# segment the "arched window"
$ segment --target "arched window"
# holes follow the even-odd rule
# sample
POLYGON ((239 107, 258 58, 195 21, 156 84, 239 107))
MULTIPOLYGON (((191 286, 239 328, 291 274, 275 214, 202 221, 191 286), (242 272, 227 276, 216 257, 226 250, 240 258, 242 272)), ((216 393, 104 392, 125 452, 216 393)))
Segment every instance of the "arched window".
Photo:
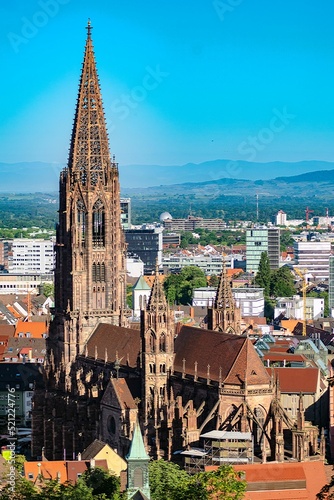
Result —
POLYGON ((136 467, 134 471, 133 478, 133 486, 136 488, 142 488, 144 484, 143 476, 143 472, 142 468, 138 467, 136 467))
POLYGON ((154 332, 150 332, 149 340, 149 344, 150 350, 151 352, 155 352, 156 340, 156 338, 154 332))
POLYGON ((78 235, 78 243, 84 245, 85 241, 86 229, 86 213, 84 203, 80 199, 77 203, 77 215, 78 235))
POLYGON ((104 207, 101 201, 97 200, 93 207, 92 222, 93 226, 92 230, 93 246, 105 246, 105 216, 104 207))
POLYGON ((161 352, 165 352, 166 350, 166 338, 165 333, 161 333, 160 338, 160 350, 161 352))

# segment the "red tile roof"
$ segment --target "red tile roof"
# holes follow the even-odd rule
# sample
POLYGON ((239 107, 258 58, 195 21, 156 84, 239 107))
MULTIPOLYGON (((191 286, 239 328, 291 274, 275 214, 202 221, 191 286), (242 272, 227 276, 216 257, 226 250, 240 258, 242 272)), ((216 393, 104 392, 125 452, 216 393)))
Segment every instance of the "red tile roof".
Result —
POLYGON ((302 367, 298 368, 290 367, 281 367, 277 368, 266 368, 269 375, 271 375, 273 369, 276 376, 278 375, 281 392, 286 393, 298 393, 302 392, 311 394, 317 392, 320 377, 319 376, 319 369, 311 367, 302 367))
POLYGON ((119 402, 122 409, 136 409, 136 405, 133 398, 131 393, 127 384, 127 380, 124 378, 116 379, 112 378, 111 383, 113 386, 119 402))
POLYGON ((16 325, 14 337, 19 337, 20 332, 21 333, 25 336, 29 333, 31 338, 43 338, 43 335, 48 333, 48 328, 46 322, 41 322, 23 321, 19 320, 16 325))
MULTIPOLYGON (((241 471, 245 473, 245 479, 247 483, 247 487, 244 500, 315 500, 317 494, 327 482, 325 471, 324 462, 320 461, 300 462, 298 463, 292 462, 236 465, 232 467, 237 471, 241 471)), ((218 466, 209 466, 204 470, 216 470, 218 466)))
POLYGON ((186 326, 182 326, 180 332, 175 341, 175 353, 174 371, 183 373, 183 364, 185 364, 185 370, 187 374, 194 376, 195 372, 195 363, 197 363, 197 373, 198 377, 207 378, 208 364, 210 367, 210 379, 218 381, 220 376, 223 383, 242 385, 245 381, 245 376, 249 384, 261 384, 269 382, 269 378, 262 363, 251 342, 247 337, 240 336, 186 326))
POLYGON ((98 360, 99 359, 105 360, 106 350, 107 352, 109 362, 114 362, 116 359, 116 354, 121 361, 121 365, 125 365, 136 368, 141 345, 140 340, 140 331, 136 329, 125 328, 105 323, 100 323, 89 339, 87 343, 88 356, 94 358, 96 352, 98 360))

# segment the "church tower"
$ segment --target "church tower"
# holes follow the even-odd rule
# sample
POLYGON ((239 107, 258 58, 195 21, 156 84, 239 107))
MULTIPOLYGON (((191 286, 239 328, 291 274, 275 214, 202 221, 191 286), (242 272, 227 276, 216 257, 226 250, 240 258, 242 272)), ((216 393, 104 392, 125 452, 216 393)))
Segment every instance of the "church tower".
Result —
MULTIPOLYGON (((174 324, 173 313, 169 308, 159 276, 158 266, 157 264, 156 269, 155 277, 147 307, 147 308, 141 311, 142 371, 142 415, 144 423, 146 429, 157 429, 160 424, 161 408, 167 400, 168 380, 170 374, 172 370, 174 358, 174 324)), ((152 443, 155 442, 155 449, 157 456, 159 453, 159 439, 157 435, 146 435, 145 438, 151 450, 153 450, 152 443)))
POLYGON ((69 153, 68 166, 60 174, 60 193, 59 222, 57 230, 55 282, 55 316, 51 326, 50 339, 56 367, 61 360, 65 366, 75 359, 76 355, 83 352, 85 342, 97 323, 101 322, 122 325, 125 302, 125 241, 121 227, 120 208, 120 192, 118 166, 114 158, 110 156, 107 132, 91 34, 92 29, 89 21, 87 29, 87 37, 69 153))
POLYGON ((208 307, 208 329, 219 331, 226 333, 237 334, 241 334, 240 325, 241 316, 240 310, 235 304, 230 283, 229 283, 227 274, 225 261, 224 259, 222 272, 219 281, 216 296, 212 307, 208 307))

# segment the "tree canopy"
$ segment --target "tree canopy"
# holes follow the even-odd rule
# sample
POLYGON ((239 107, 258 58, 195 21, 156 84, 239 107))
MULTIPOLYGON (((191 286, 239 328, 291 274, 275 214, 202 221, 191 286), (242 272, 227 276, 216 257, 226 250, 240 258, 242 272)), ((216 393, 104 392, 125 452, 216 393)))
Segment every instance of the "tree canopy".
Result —
POLYGON ((207 286, 207 281, 204 273, 198 266, 187 266, 182 269, 179 274, 172 274, 167 277, 164 283, 164 288, 168 302, 172 304, 176 303, 186 305, 191 303, 193 290, 195 288, 207 286))
POLYGON ((265 297, 269 297, 270 291, 270 285, 271 275, 270 264, 268 254, 267 252, 262 252, 259 264, 258 271, 255 277, 255 284, 264 289, 264 293, 265 297))
POLYGON ((192 475, 180 469, 178 465, 163 460, 159 460, 150 463, 149 476, 150 474, 151 500, 240 500, 244 497, 244 493, 246 488, 246 482, 241 479, 242 474, 234 471, 233 467, 229 465, 220 466, 217 470, 208 472, 202 472, 192 475))

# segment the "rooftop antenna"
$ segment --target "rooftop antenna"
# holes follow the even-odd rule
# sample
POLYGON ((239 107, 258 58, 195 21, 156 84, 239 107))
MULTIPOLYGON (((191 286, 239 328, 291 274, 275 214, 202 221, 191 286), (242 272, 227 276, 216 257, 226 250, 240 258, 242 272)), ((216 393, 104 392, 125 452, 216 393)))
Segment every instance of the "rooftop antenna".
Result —
POLYGON ((256 196, 256 222, 260 221, 259 220, 259 194, 254 195, 256 196))

